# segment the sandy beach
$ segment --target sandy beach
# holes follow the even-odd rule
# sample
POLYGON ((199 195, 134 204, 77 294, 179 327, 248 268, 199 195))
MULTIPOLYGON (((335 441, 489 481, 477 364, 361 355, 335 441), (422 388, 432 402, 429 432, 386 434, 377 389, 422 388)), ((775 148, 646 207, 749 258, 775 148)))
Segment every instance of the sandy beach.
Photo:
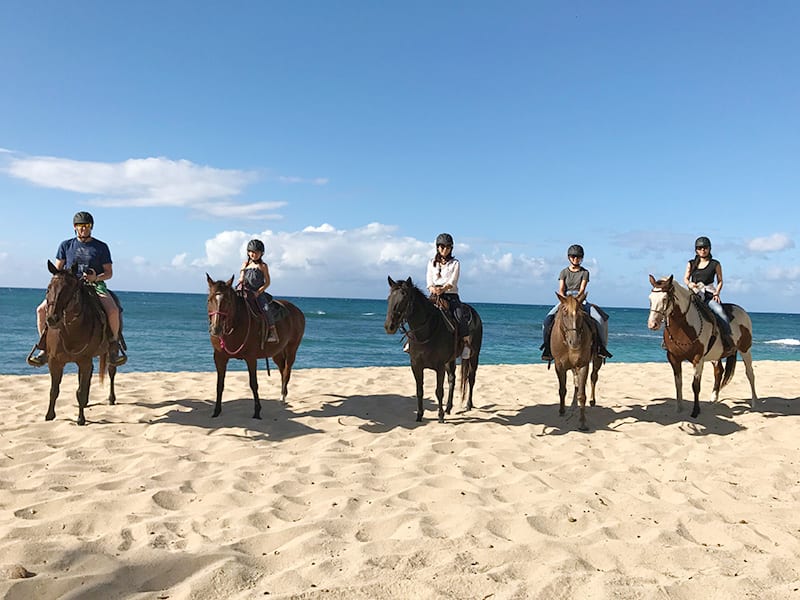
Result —
MULTIPOLYGON (((704 373, 701 416, 691 420, 689 403, 676 413, 672 374, 668 363, 608 364, 601 370, 597 406, 588 409, 589 433, 577 432, 577 414, 559 417, 556 376, 543 365, 479 367, 473 412, 456 411, 438 424, 432 401, 434 374, 426 376, 426 421, 416 424, 411 368, 304 369, 293 372, 287 404, 278 403, 279 375, 260 372, 263 420, 255 422, 246 372, 228 373, 222 416, 212 419, 215 373, 119 373, 116 406, 110 406, 95 374, 85 428, 76 426, 75 375, 64 376, 55 422, 46 422, 49 375, 0 376, 5 416, 0 438, 0 595, 8 599, 134 598, 155 600, 281 598, 360 599, 519 598, 800 599, 800 391, 798 362, 755 362, 759 405, 751 412, 743 363, 716 405, 710 403, 712 369, 704 373)), ((691 398, 690 377, 684 372, 684 395, 691 398)))

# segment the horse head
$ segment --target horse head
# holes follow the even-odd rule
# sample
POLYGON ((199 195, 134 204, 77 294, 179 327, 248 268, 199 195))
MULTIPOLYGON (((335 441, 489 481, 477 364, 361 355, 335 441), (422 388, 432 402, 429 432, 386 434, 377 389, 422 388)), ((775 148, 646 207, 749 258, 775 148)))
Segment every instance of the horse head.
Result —
POLYGON ((672 274, 667 278, 662 278, 657 281, 651 273, 649 278, 652 290, 649 296, 650 308, 650 312, 648 318, 648 328, 652 330, 658 330, 664 322, 674 300, 674 290, 675 288, 672 274))
MULTIPOLYGON (((74 303, 79 297, 82 283, 77 273, 77 263, 69 269, 58 270, 52 262, 48 260, 48 269, 52 276, 46 292, 46 322, 49 328, 57 329, 66 318, 68 308, 72 307, 74 303)), ((76 317, 79 311, 76 309, 76 317)))
POLYGON ((236 295, 233 286, 233 275, 229 280, 225 281, 219 280, 215 281, 206 273, 209 290, 207 301, 207 306, 209 321, 209 333, 214 336, 218 336, 223 333, 227 333, 232 329, 236 313, 236 295), (228 332, 224 331, 225 324, 227 324, 228 332))
POLYGON ((416 288, 410 277, 403 281, 394 281, 389 275, 388 280, 390 291, 387 300, 387 314, 384 326, 386 332, 390 335, 396 333, 399 327, 407 320, 413 304, 413 299, 416 288))
POLYGON ((563 333, 566 344, 571 348, 579 348, 583 342, 584 329, 583 325, 586 314, 582 308, 582 304, 587 294, 583 293, 577 296, 563 295, 557 292, 556 293, 560 303, 557 315, 559 321, 553 326, 558 326, 563 333))

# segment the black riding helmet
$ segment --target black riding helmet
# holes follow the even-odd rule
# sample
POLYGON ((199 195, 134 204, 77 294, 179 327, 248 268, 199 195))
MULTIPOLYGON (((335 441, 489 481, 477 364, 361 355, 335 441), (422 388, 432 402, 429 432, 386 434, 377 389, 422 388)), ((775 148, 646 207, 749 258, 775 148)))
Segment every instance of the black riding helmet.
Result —
POLYGON ((247 251, 257 251, 263 253, 265 252, 265 247, 262 241, 258 239, 253 239, 248 243, 247 247, 247 251))
POLYGON ((83 211, 79 211, 74 215, 73 220, 73 225, 76 226, 81 224, 85 224, 94 225, 94 220, 92 215, 88 212, 83 211))
POLYGON ((711 249, 711 242, 709 238, 705 236, 701 236, 696 239, 695 248, 706 248, 711 249))
POLYGON ((442 233, 437 236, 436 241, 436 246, 446 246, 453 247, 453 237, 448 233, 442 233))
POLYGON ((578 244, 573 244, 568 248, 567 255, 570 256, 577 256, 583 258, 584 256, 584 250, 582 246, 578 244))

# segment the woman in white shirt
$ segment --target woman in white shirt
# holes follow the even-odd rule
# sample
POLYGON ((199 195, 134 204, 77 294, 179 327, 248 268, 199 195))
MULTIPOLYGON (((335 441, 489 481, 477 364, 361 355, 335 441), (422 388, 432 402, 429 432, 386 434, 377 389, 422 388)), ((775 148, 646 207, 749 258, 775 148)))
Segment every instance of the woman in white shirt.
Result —
POLYGON ((446 300, 449 305, 450 310, 455 320, 458 331, 464 342, 464 349, 460 358, 466 359, 471 356, 468 324, 465 319, 465 314, 458 292, 458 282, 460 274, 460 261, 452 255, 453 239, 449 233, 442 233, 436 237, 436 254, 428 264, 426 280, 428 290, 433 295, 439 296, 446 300))

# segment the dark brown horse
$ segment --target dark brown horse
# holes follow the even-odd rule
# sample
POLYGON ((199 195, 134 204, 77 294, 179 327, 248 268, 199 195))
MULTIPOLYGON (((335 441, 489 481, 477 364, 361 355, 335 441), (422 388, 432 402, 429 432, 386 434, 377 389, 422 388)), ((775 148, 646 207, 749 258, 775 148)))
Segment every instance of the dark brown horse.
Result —
MULTIPOLYGON (((423 369, 430 369, 436 372, 436 395, 439 405, 438 420, 443 423, 445 414, 451 414, 455 383, 456 360, 463 350, 463 340, 450 330, 443 314, 413 283, 410 277, 404 281, 396 282, 389 277, 390 292, 388 297, 385 330, 389 335, 402 328, 408 337, 412 371, 416 381, 416 395, 418 403, 417 422, 421 421, 423 414, 423 369), (448 376, 449 386, 447 406, 443 410, 443 386, 445 372, 448 376)), ((463 304, 464 310, 471 315, 469 326, 471 342, 471 357, 461 362, 461 384, 462 402, 466 401, 466 410, 471 410, 474 384, 482 341, 482 323, 479 315, 470 305, 463 304)))
POLYGON ((590 365, 592 365, 591 380, 591 405, 595 406, 595 390, 599 370, 603 363, 603 358, 598 355, 596 346, 593 342, 593 330, 588 320, 590 316, 581 306, 586 295, 566 296, 556 293, 560 302, 555 318, 551 335, 551 350, 559 383, 560 415, 565 415, 566 378, 568 371, 572 370, 574 383, 573 406, 578 404, 580 408, 579 430, 588 431, 585 415, 586 395, 586 383, 590 365))
POLYGON ((650 274, 649 279, 652 289, 649 297, 650 307, 648 326, 651 330, 657 330, 664 324, 663 342, 667 352, 667 358, 672 367, 676 386, 677 412, 682 411, 682 361, 690 361, 695 369, 692 384, 694 404, 691 416, 695 418, 700 414, 699 394, 704 362, 711 361, 714 366, 714 385, 711 401, 716 402, 719 396, 719 390, 727 384, 735 372, 737 352, 741 354, 751 388, 751 409, 757 401, 751 352, 752 340, 752 323, 748 314, 740 307, 734 304, 723 304, 730 322, 732 336, 736 351, 733 355, 725 356, 718 323, 708 308, 702 305, 694 293, 673 281, 673 276, 657 280, 650 274))
POLYGON ((301 310, 287 300, 275 300, 287 314, 276 321, 279 342, 265 342, 263 317, 249 306, 246 299, 232 287, 233 277, 227 281, 214 281, 206 273, 209 290, 207 305, 209 320, 209 330, 217 374, 216 401, 213 417, 218 417, 222 409, 222 397, 228 360, 232 358, 244 360, 248 366, 250 387, 253 393, 255 406, 253 418, 260 419, 261 406, 258 394, 257 363, 258 358, 273 359, 281 373, 281 401, 285 403, 288 392, 288 385, 297 351, 303 337, 305 326, 305 317, 301 310))
MULTIPOLYGON (((84 409, 88 404, 94 356, 99 357, 99 373, 101 384, 107 369, 110 381, 109 402, 112 406, 116 401, 114 383, 117 368, 107 360, 108 348, 110 337, 105 313, 93 289, 83 283, 77 274, 77 264, 70 269, 58 270, 52 262, 48 260, 48 269, 53 274, 46 293, 47 363, 51 377, 50 400, 45 419, 49 421, 55 419, 55 405, 59 392, 65 365, 71 362, 78 365, 78 389, 76 393, 78 404, 78 425, 85 425, 84 409)), ((120 343, 124 346, 122 335, 122 320, 120 320, 120 343)))

